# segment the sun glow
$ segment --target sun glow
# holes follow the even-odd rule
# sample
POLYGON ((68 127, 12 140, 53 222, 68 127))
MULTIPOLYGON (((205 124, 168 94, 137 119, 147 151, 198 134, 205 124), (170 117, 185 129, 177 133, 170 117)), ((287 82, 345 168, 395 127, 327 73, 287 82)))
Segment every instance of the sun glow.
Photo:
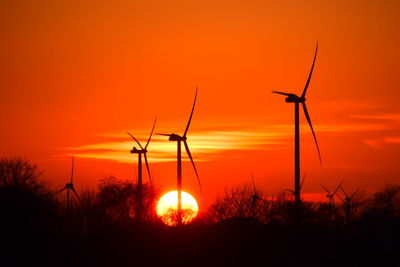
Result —
MULTIPOLYGON (((177 191, 170 191, 162 196, 158 202, 157 207, 157 214, 165 224, 172 226, 177 225, 177 211, 178 195, 177 191)), ((183 191, 182 192, 182 222, 185 224, 189 223, 197 216, 198 210, 198 205, 195 199, 189 194, 183 191)))

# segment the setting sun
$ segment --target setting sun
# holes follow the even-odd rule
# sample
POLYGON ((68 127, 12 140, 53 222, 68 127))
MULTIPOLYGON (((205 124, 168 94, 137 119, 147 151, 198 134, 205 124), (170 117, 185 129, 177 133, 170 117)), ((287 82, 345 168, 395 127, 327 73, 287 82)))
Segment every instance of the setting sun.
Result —
MULTIPOLYGON (((177 191, 170 191, 162 196, 158 202, 157 207, 157 214, 165 224, 172 226, 177 225, 177 209, 178 195, 177 191)), ((198 212, 198 205, 195 199, 189 194, 183 191, 182 192, 182 223, 186 224, 192 221, 196 216, 198 212)))

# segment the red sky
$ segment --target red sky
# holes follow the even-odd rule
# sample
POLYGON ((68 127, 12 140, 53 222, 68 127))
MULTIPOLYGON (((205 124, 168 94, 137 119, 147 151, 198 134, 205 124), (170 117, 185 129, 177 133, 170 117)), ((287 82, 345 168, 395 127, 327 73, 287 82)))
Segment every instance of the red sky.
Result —
MULTIPOLYGON (((284 97, 271 94, 272 90, 301 93, 307 78, 317 39, 319 43, 319 53, 307 97, 308 107, 320 145, 323 163, 320 167, 311 134, 301 113, 302 130, 301 134, 302 172, 308 173, 303 191, 309 197, 322 193, 319 183, 331 188, 344 179, 344 187, 350 191, 360 187, 370 192, 388 183, 399 183, 400 113, 399 101, 400 75, 400 3, 395 1, 150 1, 29 1, 1 1, 0 6, 0 128, 0 156, 24 156, 45 171, 44 176, 56 188, 62 186, 69 175, 71 152, 76 154, 76 187, 81 190, 93 186, 105 175, 112 174, 121 179, 135 179, 136 159, 129 154, 132 144, 125 132, 129 131, 143 141, 147 138, 155 116, 159 116, 156 131, 183 133, 190 111, 196 84, 199 88, 198 102, 188 137, 205 191, 201 199, 194 174, 188 163, 183 164, 184 188, 200 200, 200 208, 210 204, 217 193, 222 193, 225 187, 250 181, 253 172, 258 187, 267 193, 274 193, 293 186, 293 106, 284 102, 284 97), (106 154, 104 149, 117 150, 106 154)), ((175 187, 176 168, 174 158, 175 144, 158 137, 149 147, 149 157, 155 183, 164 191, 175 187)))

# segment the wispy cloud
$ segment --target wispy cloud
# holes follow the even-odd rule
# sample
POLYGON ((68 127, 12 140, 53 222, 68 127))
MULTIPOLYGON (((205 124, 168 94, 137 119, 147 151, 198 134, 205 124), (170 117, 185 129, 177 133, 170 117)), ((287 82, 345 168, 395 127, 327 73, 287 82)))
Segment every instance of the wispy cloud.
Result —
POLYGON ((400 144, 400 136, 396 137, 386 137, 385 140, 387 143, 393 143, 400 144))
MULTIPOLYGON (((209 128, 205 130, 191 131, 188 136, 188 140, 189 146, 193 155, 197 161, 209 161, 228 157, 234 155, 233 151, 256 150, 273 150, 285 148, 292 143, 293 128, 293 124, 277 124, 257 127, 247 127, 243 125, 236 127, 231 126, 227 127, 222 127, 224 130, 212 130, 209 128)), ((72 151, 78 156, 87 158, 116 160, 122 162, 132 162, 132 155, 128 152, 133 146, 138 146, 128 135, 119 133, 101 135, 108 141, 74 147, 66 148, 67 151, 72 151)), ((167 137, 163 136, 154 135, 149 146, 148 158, 153 162, 176 161, 176 142, 169 142, 167 137)), ((383 130, 387 127, 383 124, 350 124, 348 125, 314 125, 317 134, 328 133, 383 130)), ((148 137, 147 131, 135 131, 135 136, 139 139, 143 146, 146 142, 148 137)), ((301 132, 310 133, 309 125, 301 124, 301 132)), ((189 160, 184 156, 187 154, 183 152, 184 160, 189 160)), ((390 139, 395 143, 398 139, 390 139)))
MULTIPOLYGON (((279 146, 286 144, 281 135, 277 134, 243 131, 207 131, 203 132, 196 132, 190 133, 188 140, 189 146, 192 153, 198 161, 207 161, 217 159, 224 152, 238 150, 258 150, 275 149, 279 146)), ((111 159, 123 162, 132 161, 132 156, 128 152, 133 146, 137 146, 137 144, 124 135, 118 134, 109 134, 108 138, 114 137, 118 141, 93 144, 76 147, 66 148, 75 152, 79 157, 102 159, 111 159), (119 141, 124 137, 126 141, 119 141)), ((176 158, 176 142, 169 142, 167 137, 154 135, 149 146, 148 159, 154 162, 174 161, 176 158)), ((139 140, 145 144, 146 140, 139 138, 139 140)))
POLYGON ((367 139, 363 140, 365 144, 375 149, 382 149, 386 146, 384 145, 395 144, 400 144, 400 136, 394 137, 396 136, 391 136, 393 137, 386 137, 371 139, 367 139))
POLYGON ((367 138, 363 140, 365 144, 375 149, 382 149, 389 144, 393 144, 400 143, 400 137, 396 135, 396 131, 398 133, 400 129, 399 127, 400 121, 400 113, 374 113, 376 114, 351 115, 350 117, 362 120, 363 121, 378 121, 381 123, 376 125, 379 125, 383 127, 380 129, 382 132, 381 137, 375 138, 367 138), (388 130, 390 131, 383 131, 388 130))
POLYGON ((363 115, 352 115, 349 117, 362 119, 379 120, 396 120, 400 121, 400 113, 377 113, 379 114, 363 115))

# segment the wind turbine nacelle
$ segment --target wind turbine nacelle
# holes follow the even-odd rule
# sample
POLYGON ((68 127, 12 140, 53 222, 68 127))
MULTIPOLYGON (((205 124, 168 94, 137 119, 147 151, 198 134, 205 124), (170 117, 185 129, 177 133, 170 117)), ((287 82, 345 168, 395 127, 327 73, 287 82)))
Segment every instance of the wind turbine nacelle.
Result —
POLYGON ((285 100, 285 102, 290 103, 300 102, 304 102, 305 100, 305 98, 298 97, 297 95, 291 94, 293 95, 289 95, 285 100))
POLYGON ((133 147, 133 148, 130 152, 130 153, 135 154, 141 153, 145 153, 148 151, 146 149, 142 150, 140 150, 135 147, 133 147))
POLYGON ((169 137, 169 141, 182 141, 186 139, 186 137, 182 137, 176 134, 171 134, 169 137))

